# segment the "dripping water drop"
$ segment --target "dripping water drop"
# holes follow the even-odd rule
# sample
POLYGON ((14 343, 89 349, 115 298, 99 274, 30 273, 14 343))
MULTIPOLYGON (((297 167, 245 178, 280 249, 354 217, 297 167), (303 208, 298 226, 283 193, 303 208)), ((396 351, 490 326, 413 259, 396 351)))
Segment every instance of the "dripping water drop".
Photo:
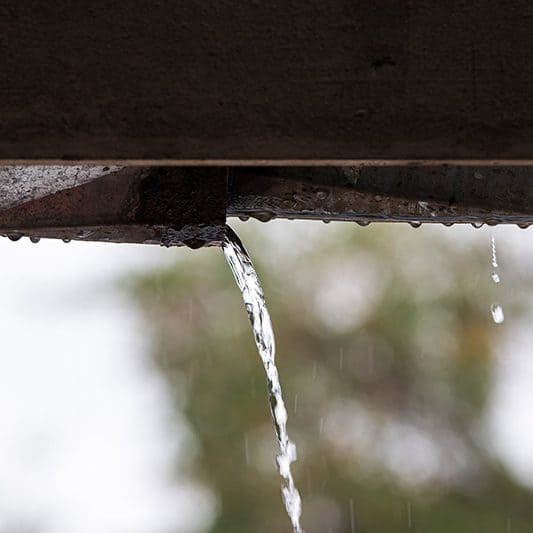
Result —
POLYGON ((505 318, 502 306, 498 304, 493 304, 491 307, 491 312, 493 320, 496 324, 500 324, 503 323, 505 318))
MULTIPOLYGON (((501 280, 498 271, 497 271, 499 267, 498 262, 496 244, 494 232, 491 237, 491 264, 492 268, 491 277, 492 281, 496 284, 500 283, 501 280)), ((496 324, 500 324, 504 322, 504 316, 503 307, 499 304, 491 304, 491 313, 493 320, 496 324)))
POLYGON ((256 219, 262 222, 267 222, 275 218, 274 213, 270 211, 259 211, 252 213, 252 216, 256 219))
POLYGON ((8 233, 7 236, 11 241, 15 242, 21 239, 22 235, 21 233, 15 232, 11 232, 13 233, 8 233))
POLYGON ((491 263, 493 268, 498 268, 497 255, 496 247, 495 236, 496 235, 492 234, 491 241, 491 263))

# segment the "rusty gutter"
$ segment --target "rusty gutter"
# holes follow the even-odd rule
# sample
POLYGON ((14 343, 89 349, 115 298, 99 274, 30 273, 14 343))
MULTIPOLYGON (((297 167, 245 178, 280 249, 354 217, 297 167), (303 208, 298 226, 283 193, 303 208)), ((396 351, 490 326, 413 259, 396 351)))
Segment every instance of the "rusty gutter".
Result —
POLYGON ((487 165, 455 165, 291 167, 125 167, 91 166, 0 166, 0 234, 15 240, 25 236, 35 240, 42 238, 107 242, 157 244, 165 246, 185 245, 194 248, 221 244, 227 217, 251 218, 266 221, 276 218, 356 222, 363 225, 373 222, 407 222, 415 226, 425 223, 489 225, 516 224, 524 228, 533 222, 533 166, 499 166, 487 165))

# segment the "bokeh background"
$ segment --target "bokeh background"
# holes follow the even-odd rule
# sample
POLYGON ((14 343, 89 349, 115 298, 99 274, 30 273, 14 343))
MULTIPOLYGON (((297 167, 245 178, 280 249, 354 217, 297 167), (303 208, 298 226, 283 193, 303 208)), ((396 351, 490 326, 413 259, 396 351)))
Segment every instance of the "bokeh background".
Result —
MULTIPOLYGON (((262 281, 277 337, 278 361, 289 417, 289 431, 300 454, 292 469, 303 499, 303 523, 307 533, 428 532, 530 532, 533 521, 533 265, 533 233, 512 227, 482 228, 376 224, 363 228, 354 224, 275 221, 267 223, 232 223, 248 248, 262 281), (491 282, 491 234, 495 233, 501 284, 491 282), (498 325, 491 320, 490 305, 503 304, 506 320, 498 325)), ((0 533, 178 533, 289 532, 274 462, 276 450, 263 373, 240 296, 220 250, 161 249, 154 247, 45 242, 36 244, 1 242, 0 471, 0 533)))

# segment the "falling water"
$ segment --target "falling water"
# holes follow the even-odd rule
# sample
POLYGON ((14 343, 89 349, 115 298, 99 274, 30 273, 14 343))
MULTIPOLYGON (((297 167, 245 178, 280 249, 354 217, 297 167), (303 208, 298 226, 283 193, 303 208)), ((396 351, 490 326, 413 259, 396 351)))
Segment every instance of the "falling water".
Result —
MULTIPOLYGON (((497 284, 500 282, 500 277, 497 271, 499 267, 497 257, 496 245, 495 236, 493 232, 491 239, 491 260, 492 268, 491 277, 494 283, 497 284)), ((502 306, 496 303, 491 305, 491 312, 493 320, 497 324, 504 322, 504 314, 502 306)))
POLYGON ((494 269, 498 268, 497 254, 496 247, 495 236, 493 232, 491 239, 491 260, 492 266, 494 269))
POLYGON ((278 471, 283 479, 282 495, 287 512, 291 521, 294 533, 303 533, 300 525, 301 507, 301 499, 293 479, 291 471, 291 463, 296 460, 296 447, 289 439, 287 431, 287 421, 288 417, 282 394, 278 371, 275 362, 275 341, 271 322, 260 283, 250 258, 240 240, 231 228, 227 227, 223 247, 224 253, 238 286, 241 291, 245 306, 251 323, 256 344, 266 372, 270 406, 279 447, 279 454, 277 458, 278 471))

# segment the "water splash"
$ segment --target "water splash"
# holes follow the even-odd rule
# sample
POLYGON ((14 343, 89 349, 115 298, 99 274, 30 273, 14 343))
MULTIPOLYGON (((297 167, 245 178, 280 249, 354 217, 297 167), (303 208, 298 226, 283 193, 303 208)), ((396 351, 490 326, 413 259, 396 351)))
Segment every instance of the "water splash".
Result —
MULTIPOLYGON (((493 232, 491 239, 491 262, 492 268, 491 277, 492 281, 496 284, 500 283, 500 277, 497 271, 499 267, 498 263, 496 245, 495 236, 493 232)), ((491 305, 491 312, 493 320, 496 324, 500 324, 504 322, 505 317, 504 316, 503 307, 499 304, 495 303, 491 305)))
POLYGON ((282 493, 285 507, 291 521, 294 533, 303 533, 300 523, 300 518, 302 510, 300 495, 295 485, 291 471, 291 463, 296 460, 296 447, 288 437, 287 426, 288 414, 283 400, 278 371, 275 362, 275 340, 271 322, 260 283, 250 258, 240 240, 230 227, 226 227, 226 233, 222 249, 240 290, 251 323, 256 344, 266 372, 270 406, 279 448, 277 459, 278 470, 283 480, 282 493))

